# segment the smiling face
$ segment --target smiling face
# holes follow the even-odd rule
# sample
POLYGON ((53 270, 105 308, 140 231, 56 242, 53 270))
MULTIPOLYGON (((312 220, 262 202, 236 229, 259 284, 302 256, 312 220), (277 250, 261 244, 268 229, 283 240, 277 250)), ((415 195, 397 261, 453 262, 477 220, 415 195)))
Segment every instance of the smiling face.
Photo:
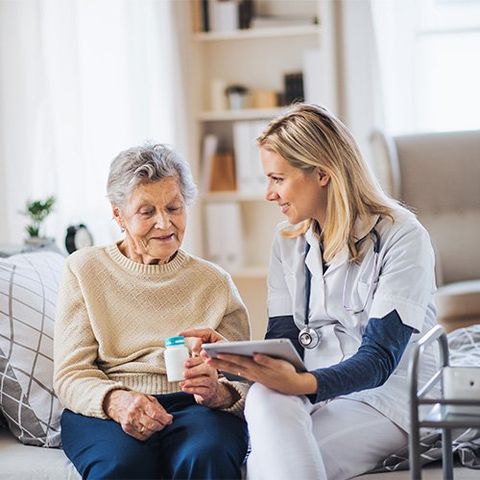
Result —
POLYGON ((183 239, 186 225, 186 206, 177 179, 173 177, 168 177, 155 182, 141 184, 128 196, 123 208, 112 206, 114 216, 119 224, 125 231, 125 239, 119 246, 120 250, 129 258, 137 262, 147 264, 168 262, 180 247, 183 239))
POLYGON ((278 154, 265 148, 260 148, 260 156, 264 172, 268 179, 268 185, 266 195, 268 201, 276 202, 280 207, 282 212, 287 218, 290 224, 297 224, 308 219, 316 219, 322 226, 325 219, 327 192, 327 187, 330 177, 316 169, 310 172, 294 167, 278 154))

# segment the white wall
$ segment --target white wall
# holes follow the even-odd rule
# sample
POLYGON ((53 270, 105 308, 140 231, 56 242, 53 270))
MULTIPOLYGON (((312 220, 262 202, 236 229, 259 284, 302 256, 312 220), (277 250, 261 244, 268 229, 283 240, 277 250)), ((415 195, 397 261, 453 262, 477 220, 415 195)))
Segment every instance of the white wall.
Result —
POLYGON ((97 243, 108 243, 118 237, 118 229, 111 219, 110 205, 106 198, 105 186, 110 162, 121 150, 150 140, 174 145, 181 153, 188 153, 188 138, 184 133, 184 99, 180 67, 174 28, 174 7, 178 2, 134 2, 127 0, 25 0, 21 1, 0 1, 0 213, 1 222, 0 243, 22 243, 26 220, 18 214, 28 197, 38 199, 54 194, 58 199, 55 211, 46 222, 46 235, 57 237, 57 244, 62 245, 67 225, 82 222, 89 226, 97 243))
POLYGON ((23 239, 23 226, 25 222, 17 212, 23 208, 27 196, 32 195, 31 175, 33 151, 26 146, 36 143, 33 134, 37 110, 39 85, 42 81, 38 68, 40 59, 27 57, 26 52, 31 46, 23 32, 29 31, 28 39, 32 42, 39 41, 35 18, 37 12, 34 3, 12 2, 0 2, 0 58, 8 60, 9 68, 0 67, 0 213, 0 243, 13 242, 16 238, 23 239), (18 19, 21 13, 23 22, 19 26, 18 19), (13 178, 13 182, 7 182, 5 178, 13 178))
POLYGON ((342 0, 339 4, 339 38, 340 42, 338 59, 341 79, 339 86, 340 92, 341 117, 350 129, 359 144, 361 150, 367 161, 371 161, 371 151, 369 143, 369 137, 373 129, 380 123, 378 105, 378 93, 379 83, 376 74, 376 58, 372 19, 369 0, 342 0))

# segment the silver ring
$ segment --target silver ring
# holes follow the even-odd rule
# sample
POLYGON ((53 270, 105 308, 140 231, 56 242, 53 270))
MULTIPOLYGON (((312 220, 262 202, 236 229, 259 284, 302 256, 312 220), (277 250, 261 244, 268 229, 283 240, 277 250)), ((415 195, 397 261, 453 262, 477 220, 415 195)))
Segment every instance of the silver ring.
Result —
POLYGON ((142 425, 139 430, 139 433, 143 434, 145 431, 145 427, 142 425))

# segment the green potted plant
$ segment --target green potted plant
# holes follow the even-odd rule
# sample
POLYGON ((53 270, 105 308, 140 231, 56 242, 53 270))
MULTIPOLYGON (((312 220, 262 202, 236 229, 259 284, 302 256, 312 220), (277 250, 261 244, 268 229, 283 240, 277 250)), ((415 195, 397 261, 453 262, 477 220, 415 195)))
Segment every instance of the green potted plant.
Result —
POLYGON ((43 200, 26 201, 25 211, 19 212, 28 218, 29 222, 25 228, 28 236, 25 242, 29 244, 38 245, 45 245, 50 243, 54 240, 41 235, 41 230, 42 224, 50 213, 52 212, 56 201, 55 197, 51 196, 43 200))

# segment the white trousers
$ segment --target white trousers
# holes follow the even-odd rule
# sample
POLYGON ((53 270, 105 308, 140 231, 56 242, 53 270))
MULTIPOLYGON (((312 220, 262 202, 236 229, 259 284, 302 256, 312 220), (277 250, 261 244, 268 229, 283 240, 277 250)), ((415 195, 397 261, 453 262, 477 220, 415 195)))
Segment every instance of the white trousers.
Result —
POLYGON ((267 388, 260 384, 253 384, 247 396, 245 414, 248 425, 252 450, 247 463, 247 480, 339 480, 348 479, 368 471, 384 458, 407 445, 408 434, 371 406, 361 402, 345 399, 337 399, 325 404, 312 405, 306 397, 284 395, 267 388))

